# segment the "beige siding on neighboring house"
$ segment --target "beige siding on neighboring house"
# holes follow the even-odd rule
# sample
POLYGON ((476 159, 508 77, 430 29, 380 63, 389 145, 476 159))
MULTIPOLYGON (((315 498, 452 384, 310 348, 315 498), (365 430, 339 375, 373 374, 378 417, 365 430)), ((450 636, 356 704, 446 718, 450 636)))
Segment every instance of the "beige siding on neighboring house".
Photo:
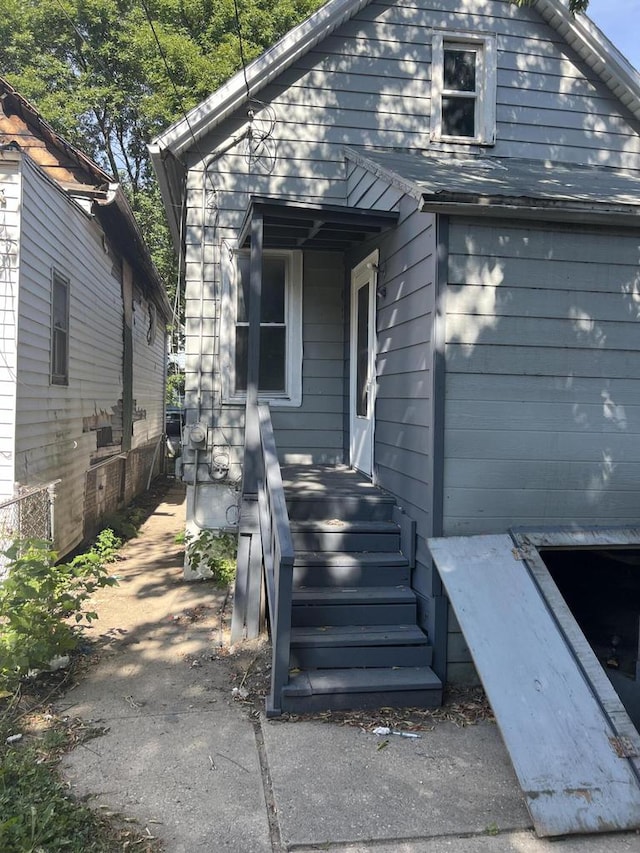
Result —
POLYGON ((116 436, 121 427, 122 385, 122 302, 119 263, 113 254, 105 252, 100 229, 92 218, 85 214, 25 159, 22 222, 20 333, 18 360, 19 375, 16 441, 16 480, 29 484, 61 478, 56 501, 56 545, 62 553, 82 540, 85 475, 96 447, 96 427, 112 424, 116 436), (70 304, 69 331, 69 385, 51 385, 50 380, 51 313, 51 279, 53 268, 69 280, 70 304))
POLYGON ((14 485, 14 441, 16 410, 17 336, 18 316, 18 288, 20 245, 19 219, 21 180, 19 163, 12 157, 7 158, 0 153, 0 321, 1 325, 0 342, 0 498, 12 496, 14 485))
POLYGON ((138 448, 149 442, 158 441, 163 433, 165 356, 166 352, 165 327, 162 317, 139 289, 135 287, 134 300, 133 343, 133 435, 132 448, 138 448))

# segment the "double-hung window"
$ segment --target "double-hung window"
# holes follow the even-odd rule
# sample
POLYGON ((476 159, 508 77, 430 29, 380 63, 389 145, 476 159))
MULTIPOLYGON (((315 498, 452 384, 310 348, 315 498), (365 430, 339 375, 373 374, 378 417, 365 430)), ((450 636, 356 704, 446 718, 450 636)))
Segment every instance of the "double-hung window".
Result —
POLYGON ((69 335, 69 293, 70 287, 69 280, 54 269, 52 276, 51 350, 51 384, 60 385, 68 385, 69 335))
POLYGON ((495 140, 496 108, 496 53, 494 36, 468 33, 451 34, 436 32, 433 37, 432 61, 431 139, 435 141, 449 141, 482 144, 493 144, 495 140))
MULTIPOLYGON (((301 404, 302 360, 302 261, 300 252, 265 251, 262 263, 262 275, 260 340, 259 397, 273 404, 297 406, 301 404)), ((241 400, 246 392, 248 356, 249 326, 250 261, 248 252, 237 256, 236 285, 229 294, 232 305, 231 329, 228 338, 228 376, 223 376, 223 385, 226 389, 226 399, 241 400)))

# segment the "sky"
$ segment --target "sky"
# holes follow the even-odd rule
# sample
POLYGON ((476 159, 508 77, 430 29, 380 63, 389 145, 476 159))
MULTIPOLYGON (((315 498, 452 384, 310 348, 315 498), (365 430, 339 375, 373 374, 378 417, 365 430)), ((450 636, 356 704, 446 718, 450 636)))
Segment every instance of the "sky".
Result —
POLYGON ((622 52, 635 68, 640 70, 640 0, 590 0, 587 14, 613 43, 622 52))

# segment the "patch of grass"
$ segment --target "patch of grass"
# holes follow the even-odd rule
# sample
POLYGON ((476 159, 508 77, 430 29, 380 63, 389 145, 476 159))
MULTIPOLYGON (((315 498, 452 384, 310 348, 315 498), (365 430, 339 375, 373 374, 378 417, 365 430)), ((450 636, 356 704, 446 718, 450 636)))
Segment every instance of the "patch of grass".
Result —
POLYGON ((71 721, 65 722, 32 709, 25 713, 22 702, 14 700, 5 704, 4 712, 0 718, 0 849, 5 853, 121 853, 128 850, 156 853, 160 848, 153 838, 130 826, 124 827, 75 800, 57 772, 58 759, 64 751, 80 741, 95 736, 95 732, 71 721), (21 739, 7 745, 7 737, 22 733, 21 739))
POLYGON ((136 506, 125 509, 97 536, 90 550, 59 564, 49 542, 15 543, 8 552, 10 567, 7 579, 0 586, 0 852, 9 853, 159 853, 162 845, 148 832, 116 816, 98 813, 74 798, 58 772, 58 758, 72 747, 104 732, 87 727, 79 720, 61 720, 45 712, 53 695, 61 695, 72 671, 79 666, 77 657, 71 656, 71 667, 64 672, 48 673, 45 668, 52 657, 74 651, 80 641, 82 623, 91 622, 97 615, 83 605, 96 589, 114 583, 102 566, 116 558, 123 539, 132 537, 150 512, 136 506), (38 677, 26 676, 34 669, 44 670, 38 677))

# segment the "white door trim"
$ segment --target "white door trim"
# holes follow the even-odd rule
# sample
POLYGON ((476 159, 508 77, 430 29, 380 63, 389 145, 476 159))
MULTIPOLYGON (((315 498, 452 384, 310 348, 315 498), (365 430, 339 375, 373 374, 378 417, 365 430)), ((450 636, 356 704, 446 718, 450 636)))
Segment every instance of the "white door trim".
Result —
POLYGON ((350 465, 370 477, 373 472, 376 382, 376 300, 377 274, 379 251, 377 249, 351 270, 350 321, 350 378, 349 383, 350 465), (364 401, 362 397, 362 387, 358 396, 358 292, 368 284, 369 294, 367 309, 367 344, 366 363, 359 366, 367 372, 364 377, 364 401))

